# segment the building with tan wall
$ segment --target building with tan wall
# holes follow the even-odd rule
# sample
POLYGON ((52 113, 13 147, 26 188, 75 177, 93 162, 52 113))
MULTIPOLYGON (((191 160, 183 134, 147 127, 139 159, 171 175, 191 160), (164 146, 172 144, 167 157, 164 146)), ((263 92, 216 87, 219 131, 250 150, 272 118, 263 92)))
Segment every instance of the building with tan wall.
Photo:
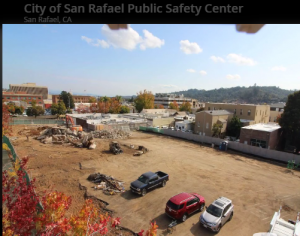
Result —
POLYGON ((44 108, 43 94, 27 94, 24 92, 16 92, 18 93, 12 92, 3 92, 2 96, 2 100, 8 102, 24 101, 26 102, 28 107, 31 107, 32 102, 34 101, 37 103, 35 104, 44 108))
POLYGON ((15 84, 9 84, 9 91, 16 93, 19 92, 23 92, 26 94, 37 95, 42 96, 42 99, 47 99, 48 97, 48 87, 44 86, 37 86, 36 83, 25 83, 23 84, 19 84, 21 85, 15 84))
MULTIPOLYGON (((91 96, 74 95, 73 95, 72 96, 74 100, 74 103, 89 103, 89 99, 91 98, 95 98, 91 96)), ((58 103, 60 99, 60 95, 52 95, 52 102, 54 103, 58 103)))
POLYGON ((255 146, 263 148, 272 149, 276 149, 279 141, 281 128, 278 124, 270 123, 267 124, 263 123, 258 123, 260 124, 249 125, 251 126, 246 126, 241 128, 240 139, 240 143, 243 143, 247 145, 255 146))
POLYGON ((227 123, 233 116, 233 113, 225 110, 210 110, 208 111, 203 111, 196 113, 195 119, 194 132, 196 134, 207 136, 212 136, 213 134, 212 130, 214 123, 223 124, 222 131, 221 129, 221 134, 226 133, 227 123))
POLYGON ((270 118, 270 106, 268 105, 264 105, 244 104, 222 103, 205 103, 205 110, 226 110, 233 113, 234 114, 239 118, 243 124, 244 125, 250 125, 260 123, 268 123, 270 118))
POLYGON ((277 117, 281 115, 283 113, 284 109, 285 103, 276 103, 274 104, 270 104, 270 117, 269 121, 272 122, 277 122, 277 117))

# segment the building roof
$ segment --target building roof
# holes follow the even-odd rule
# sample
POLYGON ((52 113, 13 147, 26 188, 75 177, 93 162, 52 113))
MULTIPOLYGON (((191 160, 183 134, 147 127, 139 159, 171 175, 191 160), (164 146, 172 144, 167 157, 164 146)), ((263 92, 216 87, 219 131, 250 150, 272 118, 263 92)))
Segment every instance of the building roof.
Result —
POLYGON ((178 205, 185 201, 189 199, 192 199, 196 197, 191 194, 183 192, 183 193, 178 194, 174 196, 170 199, 170 201, 176 204, 177 205, 178 205))
POLYGON ((248 126, 242 127, 242 129, 255 130, 259 131, 272 132, 281 128, 281 126, 280 126, 276 123, 260 123, 256 124, 248 126))
POLYGON ((36 83, 25 83, 23 84, 9 84, 9 87, 32 87, 43 88, 47 88, 48 90, 48 87, 46 86, 37 86, 36 83))
POLYGON ((240 122, 243 123, 253 122, 255 120, 242 119, 240 119, 240 122))
POLYGON ((156 114, 169 113, 173 113, 178 112, 174 109, 144 109, 140 112, 143 113, 147 113, 156 114))
POLYGON ((283 103, 273 103, 275 104, 270 104, 270 107, 273 108, 285 108, 283 107, 287 104, 283 103))
POLYGON ((238 103, 218 103, 210 102, 206 102, 207 105, 211 104, 214 105, 230 105, 234 106, 238 105, 249 106, 271 106, 267 104, 254 104, 238 103))
POLYGON ((204 112, 208 114, 213 116, 216 115, 228 115, 233 114, 233 113, 226 110, 210 110, 206 111, 197 112, 199 113, 204 112))

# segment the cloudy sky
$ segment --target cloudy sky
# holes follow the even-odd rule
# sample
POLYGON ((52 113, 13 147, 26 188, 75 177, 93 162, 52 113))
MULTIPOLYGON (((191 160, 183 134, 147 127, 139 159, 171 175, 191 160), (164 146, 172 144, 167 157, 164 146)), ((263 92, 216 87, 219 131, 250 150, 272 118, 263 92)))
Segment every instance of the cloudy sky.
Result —
POLYGON ((251 86, 255 83, 259 86, 278 86, 285 89, 300 90, 300 25, 266 25, 257 34, 249 34, 237 32, 234 25, 131 25, 128 30, 111 31, 106 25, 27 25, 3 25, 3 87, 8 88, 9 84, 19 84, 29 82, 34 82, 42 86, 48 86, 50 90, 60 91, 64 90, 82 94, 89 93, 105 96, 126 95, 133 95, 144 89, 150 90, 154 93, 178 91, 193 88, 208 90, 221 87, 225 88, 237 86, 251 86))

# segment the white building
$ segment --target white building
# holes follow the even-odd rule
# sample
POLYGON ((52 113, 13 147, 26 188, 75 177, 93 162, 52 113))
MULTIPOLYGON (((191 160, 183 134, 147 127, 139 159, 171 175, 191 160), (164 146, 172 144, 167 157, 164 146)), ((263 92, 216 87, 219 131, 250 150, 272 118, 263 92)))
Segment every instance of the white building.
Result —
POLYGON ((192 130, 192 122, 188 120, 183 120, 185 121, 179 121, 175 122, 175 129, 184 131, 191 130, 192 130))

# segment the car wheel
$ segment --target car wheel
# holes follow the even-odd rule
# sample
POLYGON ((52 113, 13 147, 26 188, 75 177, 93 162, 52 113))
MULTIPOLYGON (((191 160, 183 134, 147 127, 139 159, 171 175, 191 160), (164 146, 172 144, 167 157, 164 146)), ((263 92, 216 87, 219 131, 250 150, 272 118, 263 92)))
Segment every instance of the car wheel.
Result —
POLYGON ((218 234, 222 226, 221 223, 220 223, 217 229, 217 232, 218 234))
POLYGON ((147 192, 146 189, 143 189, 142 192, 142 196, 145 196, 147 192))
POLYGON ((204 208, 205 204, 204 203, 202 204, 201 205, 199 209, 200 212, 202 212, 204 208))
POLYGON ((182 218, 182 222, 185 222, 187 218, 187 214, 184 214, 182 218))
POLYGON ((166 181, 164 180, 162 183, 162 187, 164 187, 166 185, 166 181))
POLYGON ((231 220, 233 216, 233 212, 232 212, 228 221, 230 221, 231 220))

